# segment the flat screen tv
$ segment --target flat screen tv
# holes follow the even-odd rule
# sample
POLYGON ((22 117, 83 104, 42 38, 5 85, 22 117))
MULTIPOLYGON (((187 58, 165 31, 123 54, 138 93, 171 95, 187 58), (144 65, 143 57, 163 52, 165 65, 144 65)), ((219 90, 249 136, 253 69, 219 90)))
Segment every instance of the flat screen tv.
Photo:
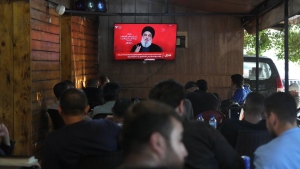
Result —
POLYGON ((114 59, 117 60, 175 60, 176 40, 177 24, 114 24, 114 59))

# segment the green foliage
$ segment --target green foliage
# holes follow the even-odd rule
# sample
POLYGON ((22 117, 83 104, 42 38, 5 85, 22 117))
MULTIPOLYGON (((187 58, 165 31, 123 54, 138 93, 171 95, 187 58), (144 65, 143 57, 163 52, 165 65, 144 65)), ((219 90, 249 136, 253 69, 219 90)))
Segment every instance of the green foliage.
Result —
MULTIPOLYGON (((259 33, 260 39, 259 43, 260 47, 259 55, 261 56, 261 54, 270 49, 275 49, 276 56, 280 59, 284 59, 284 31, 280 31, 269 29, 265 29, 267 30, 264 30, 259 33)), ((300 40, 299 42, 300 36, 300 25, 291 25, 289 28, 289 60, 293 62, 296 62, 300 64, 300 40)), ((244 41, 244 49, 248 55, 255 55, 255 35, 251 35, 245 32, 244 41)))

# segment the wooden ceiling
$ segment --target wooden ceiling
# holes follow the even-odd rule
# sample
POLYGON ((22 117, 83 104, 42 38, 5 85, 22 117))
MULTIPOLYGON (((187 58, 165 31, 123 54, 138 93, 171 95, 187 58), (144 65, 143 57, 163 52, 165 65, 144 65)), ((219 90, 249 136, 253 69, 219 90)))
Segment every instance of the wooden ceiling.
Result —
POLYGON ((217 13, 241 13, 248 14, 250 13, 259 6, 264 3, 267 3, 267 1, 275 1, 277 2, 279 0, 148 0, 151 1, 163 3, 169 2, 168 3, 169 5, 173 5, 187 8, 197 10, 204 12, 217 13))

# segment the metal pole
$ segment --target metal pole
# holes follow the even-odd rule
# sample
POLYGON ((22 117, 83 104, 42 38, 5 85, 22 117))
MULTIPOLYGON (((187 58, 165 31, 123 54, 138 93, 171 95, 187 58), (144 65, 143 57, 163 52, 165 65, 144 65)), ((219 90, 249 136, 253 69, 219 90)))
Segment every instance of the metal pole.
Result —
POLYGON ((256 92, 260 91, 259 90, 259 48, 260 50, 259 45, 259 16, 256 16, 256 84, 255 82, 256 86, 256 92))
POLYGON ((289 14, 288 7, 288 1, 290 0, 284 0, 284 50, 285 66, 285 92, 288 92, 289 90, 289 75, 288 77, 289 69, 289 63, 288 65, 289 59, 289 53, 288 48, 289 50, 288 41, 289 26, 288 23, 289 14))

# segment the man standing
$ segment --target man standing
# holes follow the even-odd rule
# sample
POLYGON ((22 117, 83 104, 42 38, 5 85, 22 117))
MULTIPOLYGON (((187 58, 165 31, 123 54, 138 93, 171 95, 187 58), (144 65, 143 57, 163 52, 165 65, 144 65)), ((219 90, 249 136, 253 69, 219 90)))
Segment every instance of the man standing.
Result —
POLYGON ((265 106, 266 109, 265 114, 267 127, 269 131, 272 135, 276 137, 273 140, 257 149, 254 154, 254 164, 256 169, 295 169, 299 168, 300 154, 300 149, 299 145, 300 141, 300 130, 297 126, 296 117, 297 119, 297 114, 296 103, 293 97, 288 93, 278 92, 280 93, 275 93, 265 100, 265 106))
POLYGON ((120 127, 111 121, 105 120, 84 120, 85 116, 89 109, 88 101, 84 92, 74 88, 72 88, 65 91, 60 98, 60 103, 58 110, 66 126, 60 129, 54 131, 49 134, 44 145, 44 155, 42 161, 42 169, 75 169, 79 158, 84 155, 92 155, 110 152, 114 152, 118 151, 118 142, 120 127))
POLYGON ((125 118, 122 131, 123 146, 125 158, 124 162, 121 167, 121 169, 161 169, 165 168, 176 169, 180 169, 183 167, 184 159, 187 154, 185 147, 182 142, 182 135, 183 129, 180 118, 173 108, 161 103, 152 100, 148 100, 136 104, 130 108, 128 114, 125 118))
POLYGON ((161 47, 153 43, 152 44, 152 39, 153 39, 155 35, 155 31, 151 26, 147 26, 143 28, 142 32, 142 36, 141 43, 137 44, 133 46, 130 52, 162 52, 162 51, 161 47))
MULTIPOLYGON (((209 125, 203 122, 197 121, 184 121, 183 124, 184 131, 183 138, 183 142, 189 154, 186 159, 185 164, 185 169, 235 169, 240 167, 240 159, 236 151, 231 147, 223 136, 215 129, 209 125)), ((184 97, 185 92, 183 86, 177 82, 173 80, 167 80, 159 83, 152 88, 149 94, 149 98, 155 100, 162 102, 174 108, 177 113, 181 116, 185 114, 183 105, 184 97)))

